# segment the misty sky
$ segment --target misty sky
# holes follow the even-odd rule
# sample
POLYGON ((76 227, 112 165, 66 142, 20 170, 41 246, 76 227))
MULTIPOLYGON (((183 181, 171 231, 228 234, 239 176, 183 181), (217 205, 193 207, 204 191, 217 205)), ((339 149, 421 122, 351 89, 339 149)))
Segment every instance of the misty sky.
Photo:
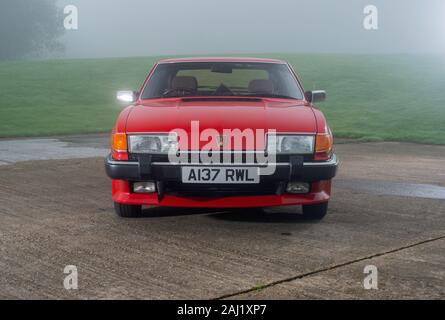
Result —
POLYGON ((311 52, 393 53, 445 53, 445 0, 263 0, 80 0, 58 0, 59 5, 74 4, 79 8, 79 31, 67 31, 63 39, 66 46, 66 57, 96 57, 127 56, 246 53, 311 52), (379 10, 379 31, 366 31, 363 27, 364 7, 369 4, 375 5, 379 10))

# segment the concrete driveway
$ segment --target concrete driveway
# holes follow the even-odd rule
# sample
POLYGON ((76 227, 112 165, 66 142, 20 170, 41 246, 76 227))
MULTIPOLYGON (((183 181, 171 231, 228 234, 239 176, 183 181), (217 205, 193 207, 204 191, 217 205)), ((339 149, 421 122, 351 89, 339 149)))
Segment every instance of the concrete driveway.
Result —
POLYGON ((342 162, 330 207, 330 213, 324 221, 318 223, 301 220, 299 207, 272 208, 265 210, 194 210, 159 208, 146 208, 144 217, 139 219, 120 219, 114 214, 110 193, 110 181, 104 174, 102 155, 106 154, 107 135, 44 139, 30 140, 0 140, 0 265, 0 298, 12 299, 93 298, 192 299, 211 298, 310 299, 357 298, 445 298, 445 147, 398 143, 337 144, 336 150, 342 162), (66 291, 63 286, 65 265, 74 265, 78 268, 79 290, 66 291), (378 290, 364 290, 364 267, 375 265, 378 271, 378 290))

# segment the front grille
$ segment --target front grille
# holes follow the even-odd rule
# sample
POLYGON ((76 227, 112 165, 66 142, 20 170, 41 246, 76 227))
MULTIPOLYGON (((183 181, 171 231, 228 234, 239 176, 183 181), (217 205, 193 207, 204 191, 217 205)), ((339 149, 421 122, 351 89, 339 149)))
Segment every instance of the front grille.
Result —
POLYGON ((181 196, 204 197, 219 197, 242 196, 276 195, 280 193, 282 189, 282 184, 274 182, 262 182, 259 184, 186 184, 179 182, 166 182, 164 186, 164 193, 167 194, 181 196))
MULTIPOLYGON (((235 154, 231 153, 230 159, 233 164, 237 159, 237 162, 245 163, 249 162, 250 158, 243 152, 240 158, 238 154, 235 158, 235 154)), ((168 155, 153 155, 151 161, 161 163, 169 163, 168 155)), ((279 163, 290 163, 290 155, 277 155, 276 162, 279 163)), ((140 155, 136 154, 130 154, 130 161, 137 161, 140 155)), ((312 161, 314 157, 311 155, 300 156, 303 157, 305 162, 312 161)), ((224 155, 220 153, 219 154, 220 163, 224 163, 224 155)), ((192 158, 190 153, 188 153, 188 162, 192 162, 192 158)))

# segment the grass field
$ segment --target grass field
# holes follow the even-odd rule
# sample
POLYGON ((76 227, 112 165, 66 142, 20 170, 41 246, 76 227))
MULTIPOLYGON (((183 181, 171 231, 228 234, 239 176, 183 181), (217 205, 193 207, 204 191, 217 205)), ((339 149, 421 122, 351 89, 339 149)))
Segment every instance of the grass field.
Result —
MULTIPOLYGON (((445 144, 445 57, 434 56, 384 55, 349 55, 269 54, 264 56, 284 59, 291 62, 301 77, 306 89, 326 89, 329 95, 328 102, 318 105, 325 113, 336 136, 376 141, 387 140, 409 141, 422 143, 445 144)), ((0 137, 51 135, 102 132, 110 130, 121 108, 115 101, 115 90, 128 88, 137 89, 158 57, 87 60, 62 60, 31 62, 0 62, 0 137)))

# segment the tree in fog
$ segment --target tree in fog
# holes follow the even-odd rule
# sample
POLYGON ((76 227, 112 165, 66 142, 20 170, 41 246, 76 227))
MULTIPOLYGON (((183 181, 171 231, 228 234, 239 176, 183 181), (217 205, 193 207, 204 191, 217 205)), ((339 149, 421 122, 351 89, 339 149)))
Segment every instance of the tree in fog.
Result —
POLYGON ((57 40, 63 33, 63 18, 62 13, 56 4, 56 0, 0 0, 0 60, 13 59, 17 59, 34 56, 44 55, 50 53, 63 51, 63 45, 57 40))

